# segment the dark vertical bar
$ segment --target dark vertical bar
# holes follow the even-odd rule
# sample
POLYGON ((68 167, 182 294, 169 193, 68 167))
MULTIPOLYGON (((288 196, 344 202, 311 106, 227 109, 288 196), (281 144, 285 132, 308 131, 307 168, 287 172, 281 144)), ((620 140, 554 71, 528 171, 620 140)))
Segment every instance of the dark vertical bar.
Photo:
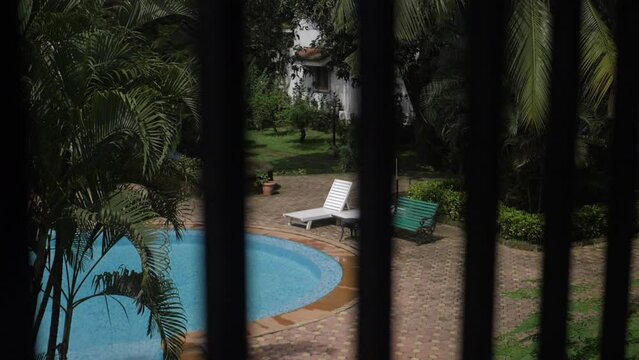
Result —
POLYGON ((573 203, 574 164, 578 91, 578 34, 580 14, 580 0, 556 0, 551 3, 553 16, 553 47, 550 101, 550 113, 546 146, 544 188, 545 224, 542 301, 540 358, 563 360, 566 356, 566 328, 571 236, 571 218, 573 203))
POLYGON ((2 138, 3 154, 11 154, 3 159, 3 166, 10 175, 3 180, 3 199, 0 203, 3 220, 3 234, 4 240, 0 260, 1 272, 8 275, 4 277, 3 305, 5 309, 0 327, 0 338, 2 342, 2 354, 4 358, 19 359, 33 359, 33 342, 31 304, 29 286, 31 279, 28 263, 27 244, 27 209, 28 187, 26 168, 27 164, 27 148, 26 143, 27 117, 24 112, 23 101, 19 96, 20 57, 16 2, 12 1, 4 5, 3 38, 3 49, 6 53, 4 60, 2 82, 4 89, 2 99, 2 107, 6 120, 3 125, 2 138))
POLYGON ((616 34, 618 50, 615 115, 613 137, 611 143, 610 171, 611 171, 607 260, 606 285, 603 320, 603 330, 601 359, 625 359, 625 354, 628 308, 629 276, 631 261, 632 240, 634 236, 635 186, 637 178, 637 136, 639 117, 639 107, 636 102, 639 97, 639 50, 637 46, 639 42, 639 2, 635 0, 620 0, 617 4, 617 25, 616 34))
POLYGON ((464 166, 467 191, 466 220, 466 234, 467 238, 465 268, 463 359, 490 359, 492 355, 493 310, 497 202, 499 182, 498 171, 498 162, 502 122, 502 82, 505 23, 504 17, 505 5, 503 0, 490 1, 472 0, 467 14, 469 22, 470 44, 469 70, 470 90, 469 94, 470 116, 469 145, 464 166))
POLYGON ((246 359, 246 353, 244 210, 244 106, 243 89, 244 63, 242 53, 242 0, 203 0, 199 2, 201 32, 200 43, 203 157, 204 162, 203 187, 205 199, 207 286, 207 322, 209 359, 246 359))
POLYGON ((360 247, 360 272, 359 277, 360 289, 358 358, 369 360, 390 358, 390 290, 391 238, 390 215, 392 177, 393 135, 393 102, 392 98, 393 80, 393 0, 364 0, 359 2, 359 10, 361 25, 360 34, 362 118, 359 122, 360 174, 361 234, 362 240, 360 247))

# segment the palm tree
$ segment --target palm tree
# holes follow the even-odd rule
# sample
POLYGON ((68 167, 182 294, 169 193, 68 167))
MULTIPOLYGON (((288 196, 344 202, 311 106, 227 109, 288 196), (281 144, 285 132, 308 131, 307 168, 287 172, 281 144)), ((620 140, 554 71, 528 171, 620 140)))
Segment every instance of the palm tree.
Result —
POLYGON ((22 0, 19 4, 19 16, 25 62, 23 80, 25 105, 32 119, 30 131, 31 150, 30 163, 31 180, 29 244, 33 257, 33 281, 32 285, 35 333, 41 327, 44 314, 51 301, 51 317, 46 357, 53 360, 57 351, 62 359, 67 357, 74 309, 95 297, 125 296, 136 301, 140 313, 149 310, 148 335, 157 330, 164 345, 165 358, 178 358, 186 329, 186 321, 177 290, 168 275, 169 262, 166 233, 157 226, 162 224, 181 235, 184 192, 173 185, 184 173, 179 161, 168 156, 178 143, 181 120, 196 112, 196 83, 189 64, 175 63, 155 53, 141 31, 155 20, 169 16, 193 16, 192 10, 182 1, 157 0, 129 1, 22 0), (102 274, 93 274, 95 267, 116 243, 128 241, 140 255, 141 271, 116 270, 102 274), (94 294, 82 298, 77 291, 87 285, 92 274, 94 294), (64 314, 62 342, 57 344, 61 310, 64 314))
MULTIPOLYGON (((539 132, 544 128, 548 109, 549 94, 550 63, 552 48, 551 10, 547 0, 511 0, 509 7, 506 54, 507 68, 507 83, 521 112, 520 126, 539 132)), ((581 55, 580 69, 584 102, 590 109, 596 109, 610 94, 613 88, 616 58, 616 47, 607 25, 603 20, 591 0, 582 0, 581 29, 579 43, 581 55)), ((464 7, 464 0, 395 0, 395 37, 400 44, 418 43, 430 32, 444 24, 450 23, 464 7)), ((334 19, 335 27, 342 31, 350 31, 354 28, 356 20, 355 0, 336 0, 334 19)), ((348 58, 352 63, 356 56, 352 56, 348 58)))
MULTIPOLYGON (((417 153, 438 159, 448 157, 449 166, 460 164, 459 152, 467 142, 463 139, 466 129, 466 92, 465 65, 462 60, 465 49, 463 23, 467 14, 464 0, 395 0, 395 37, 400 49, 408 49, 408 66, 399 69, 419 120, 414 123, 417 153)), ((505 57, 507 70, 504 79, 505 92, 509 95, 504 106, 505 129, 502 135, 504 145, 502 151, 504 200, 531 211, 539 211, 541 207, 541 160, 543 156, 543 136, 549 107, 549 88, 552 45, 552 12, 548 0, 511 0, 508 4, 505 57)), ((590 0, 582 0, 581 28, 579 42, 581 57, 579 68, 581 77, 580 128, 585 129, 577 138, 578 164, 584 164, 591 146, 588 145, 593 125, 604 123, 602 110, 611 113, 612 93, 615 72, 616 48, 608 27, 598 10, 601 5, 590 0)), ((332 22, 338 31, 356 31, 355 0, 337 0, 332 22)), ((358 60, 355 53, 344 60, 352 66, 358 60)))

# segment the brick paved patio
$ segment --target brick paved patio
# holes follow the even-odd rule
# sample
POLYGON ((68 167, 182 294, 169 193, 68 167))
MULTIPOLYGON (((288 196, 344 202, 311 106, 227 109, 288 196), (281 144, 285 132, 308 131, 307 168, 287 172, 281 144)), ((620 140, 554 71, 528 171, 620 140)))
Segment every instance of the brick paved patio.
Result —
MULTIPOLYGON (((435 232, 437 240, 417 247, 414 242, 399 238, 394 238, 393 275, 392 351, 395 359, 452 359, 458 357, 459 351, 463 279, 463 232, 459 227, 439 224, 435 232)), ((357 308, 355 307, 319 321, 299 327, 249 339, 250 352, 254 359, 355 359, 357 308)), ((261 226, 314 235, 330 241, 338 241, 341 229, 330 221, 315 223, 308 233, 303 227, 287 227, 283 212, 321 206, 335 177, 353 180, 353 176, 339 175, 282 176, 275 179, 282 187, 278 194, 269 197, 258 195, 247 197, 247 225, 261 226)), ((513 249, 499 244, 497 270, 496 333, 500 334, 513 328, 536 310, 538 303, 532 300, 514 300, 499 294, 531 286, 531 282, 540 278, 541 253, 513 249)), ((571 283, 601 285, 603 269, 604 246, 597 245, 573 249, 571 283)), ((637 266, 633 266, 633 278, 639 277, 637 266)), ((408 183, 402 179, 399 190, 405 189, 408 183)), ((346 240, 349 245, 356 248, 357 244, 351 240, 346 240)), ((639 253, 636 249, 632 261, 639 259, 639 253)), ((352 197, 351 205, 356 207, 356 196, 352 197)))

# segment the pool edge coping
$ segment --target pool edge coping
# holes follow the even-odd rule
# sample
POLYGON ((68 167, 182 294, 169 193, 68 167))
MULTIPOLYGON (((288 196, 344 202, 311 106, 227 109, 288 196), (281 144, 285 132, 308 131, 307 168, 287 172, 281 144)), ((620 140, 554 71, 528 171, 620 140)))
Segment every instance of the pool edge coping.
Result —
MULTIPOLYGON (((255 338, 310 324, 325 319, 349 309, 357 304, 359 290, 357 278, 358 272, 358 257, 356 249, 343 243, 336 242, 311 234, 303 234, 279 228, 251 225, 246 225, 245 229, 247 233, 276 237, 311 247, 334 259, 340 266, 343 273, 339 283, 331 291, 321 298, 303 307, 271 317, 249 322, 247 326, 247 338, 255 338), (326 250, 333 250, 328 254, 326 250)), ((193 331, 186 334, 185 351, 189 342, 195 345, 201 345, 205 335, 205 331, 193 331)), ((203 224, 190 224, 189 229, 204 229, 203 224)))

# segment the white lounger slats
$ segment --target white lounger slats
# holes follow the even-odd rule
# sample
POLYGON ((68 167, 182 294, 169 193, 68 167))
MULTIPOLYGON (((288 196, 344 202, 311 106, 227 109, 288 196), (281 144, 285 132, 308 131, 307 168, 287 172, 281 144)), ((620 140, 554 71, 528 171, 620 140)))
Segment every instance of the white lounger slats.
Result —
POLYGON ((328 195, 322 208, 317 208, 298 211, 290 213, 285 213, 284 216, 289 218, 288 223, 290 226, 293 219, 306 225, 306 230, 310 229, 313 221, 316 220, 331 218, 333 214, 343 211, 347 204, 348 197, 352 186, 352 182, 338 179, 335 179, 330 190, 328 195))

